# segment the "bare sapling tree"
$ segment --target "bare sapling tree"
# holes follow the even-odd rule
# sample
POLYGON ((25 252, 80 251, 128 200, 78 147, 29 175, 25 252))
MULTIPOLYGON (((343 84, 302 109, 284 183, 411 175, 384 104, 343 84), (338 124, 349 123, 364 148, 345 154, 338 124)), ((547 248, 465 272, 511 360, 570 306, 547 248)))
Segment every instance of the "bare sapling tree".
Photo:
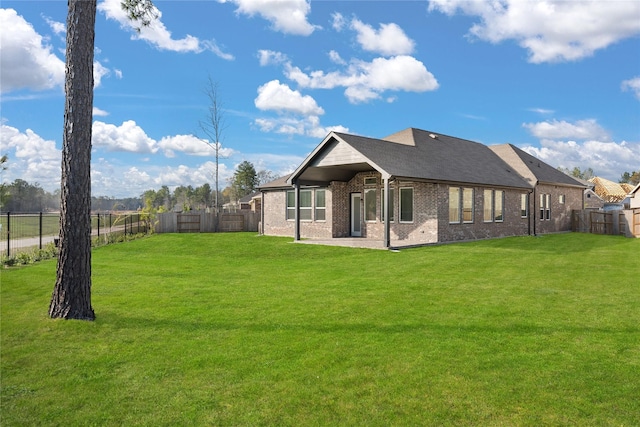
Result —
MULTIPOLYGON (((54 318, 94 320, 95 315, 91 302, 91 153, 93 96, 94 81, 93 70, 95 27, 97 0, 68 0, 65 78, 65 101, 62 158, 61 186, 60 235, 56 280, 49 308, 49 317, 54 318)), ((154 18, 156 9, 150 0, 125 0, 121 6, 127 11, 131 19, 143 26, 149 25, 154 18)))
POLYGON ((226 123, 224 115, 223 103, 220 98, 218 82, 213 81, 209 75, 207 85, 204 91, 209 101, 208 111, 205 119, 199 122, 201 129, 207 137, 206 143, 213 148, 215 155, 215 194, 214 201, 216 213, 218 213, 220 205, 219 196, 219 159, 223 133, 226 128, 226 123))

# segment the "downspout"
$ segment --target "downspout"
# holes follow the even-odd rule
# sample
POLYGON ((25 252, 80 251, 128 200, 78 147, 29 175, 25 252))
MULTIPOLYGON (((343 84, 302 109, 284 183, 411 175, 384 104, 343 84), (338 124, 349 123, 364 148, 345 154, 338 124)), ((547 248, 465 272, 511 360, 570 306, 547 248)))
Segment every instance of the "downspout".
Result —
POLYGON ((389 177, 383 178, 384 192, 383 208, 384 214, 384 247, 388 249, 390 248, 390 237, 389 204, 390 192, 389 177))
POLYGON ((295 196, 295 221, 294 238, 295 242, 300 240, 300 185, 296 180, 294 183, 295 192, 294 190, 295 196))
POLYGON ((261 211, 260 215, 261 219, 260 234, 263 235, 264 235, 265 226, 264 225, 264 206, 265 206, 264 202, 265 198, 265 194, 264 191, 261 191, 261 211))
POLYGON ((533 211, 531 215, 530 216, 530 221, 529 221, 531 224, 531 217, 533 220, 533 236, 537 236, 536 231, 536 224, 537 212, 536 208, 537 192, 536 192, 538 184, 538 181, 536 181, 535 185, 532 191, 533 197, 533 211))

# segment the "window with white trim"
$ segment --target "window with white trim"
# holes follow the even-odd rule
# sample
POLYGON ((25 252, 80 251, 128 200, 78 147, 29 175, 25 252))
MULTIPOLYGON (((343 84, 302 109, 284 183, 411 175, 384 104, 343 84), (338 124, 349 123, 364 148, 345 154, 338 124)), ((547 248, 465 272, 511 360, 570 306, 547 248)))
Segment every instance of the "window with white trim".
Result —
POLYGON ((461 218, 460 215, 460 189, 457 187, 449 187, 449 223, 459 223, 461 218))
POLYGON ((364 201, 365 217, 365 221, 371 222, 376 220, 376 189, 374 188, 364 189, 364 201))
POLYGON ((484 222, 504 222, 504 190, 497 190, 485 189, 484 192, 483 208, 484 222))
POLYGON ((540 220, 550 220, 550 201, 551 199, 550 194, 540 194, 540 202, 539 206, 540 216, 540 220))
POLYGON ((489 189, 484 189, 483 208, 483 212, 484 222, 493 222, 493 194, 494 196, 493 190, 489 189))
POLYGON ((523 218, 527 218, 528 216, 529 195, 525 193, 521 194, 521 217, 523 218))
POLYGON ((463 223, 473 223, 474 215, 474 192, 473 188, 463 188, 462 195, 462 205, 463 223))
MULTIPOLYGON (((308 221, 312 221, 313 205, 313 190, 300 190, 300 199, 299 203, 300 213, 300 220, 308 221)), ((286 220, 295 220, 295 191, 287 191, 286 196, 287 201, 286 216, 286 220)), ((325 191, 323 190, 315 190, 318 191, 325 191)))
POLYGON ((504 222, 504 191, 500 190, 494 190, 494 222, 504 222))
POLYGON ((414 211, 413 203, 414 195, 413 188, 409 187, 399 188, 400 220, 401 223, 408 223, 413 222, 413 209, 414 211))
POLYGON ((315 221, 326 221, 326 191, 318 189, 319 190, 315 190, 315 221))
POLYGON ((462 222, 467 223, 474 223, 474 188, 467 188, 449 187, 449 223, 458 223, 462 222))

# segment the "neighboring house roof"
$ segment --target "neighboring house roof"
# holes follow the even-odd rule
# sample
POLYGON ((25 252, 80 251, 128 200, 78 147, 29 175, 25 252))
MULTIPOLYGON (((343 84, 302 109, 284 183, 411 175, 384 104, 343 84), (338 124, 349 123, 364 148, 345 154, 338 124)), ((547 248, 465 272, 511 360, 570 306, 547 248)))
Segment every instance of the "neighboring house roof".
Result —
POLYGON ((628 196, 631 197, 636 197, 634 196, 640 189, 640 183, 634 187, 630 192, 629 190, 628 196))
POLYGON ((479 143, 414 128, 410 128, 382 139, 371 138, 336 132, 331 132, 287 180, 288 185, 297 180, 303 184, 324 183, 334 180, 346 181, 358 172, 375 169, 384 176, 389 177, 445 182, 452 182, 526 188, 532 187, 529 183, 487 146, 479 143))
POLYGON ((614 203, 618 203, 626 198, 629 191, 624 189, 621 184, 599 177, 595 177, 588 180, 594 184, 594 192, 599 196, 606 202, 614 203))
POLYGON ((238 202, 242 204, 246 204, 250 203, 253 198, 261 194, 260 193, 259 191, 255 191, 243 197, 238 200, 238 202))

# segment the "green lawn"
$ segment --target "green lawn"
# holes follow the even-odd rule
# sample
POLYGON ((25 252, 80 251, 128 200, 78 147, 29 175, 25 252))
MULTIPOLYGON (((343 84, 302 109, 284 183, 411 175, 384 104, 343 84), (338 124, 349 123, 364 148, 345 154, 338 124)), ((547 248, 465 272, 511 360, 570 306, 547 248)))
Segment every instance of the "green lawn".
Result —
POLYGON ((1 272, 1 425, 6 426, 57 425, 143 425, 147 426, 226 425, 312 426, 331 425, 376 426, 429 425, 494 426, 589 425, 631 426, 640 424, 640 239, 580 234, 512 238, 402 250, 398 252, 292 244, 290 239, 241 234, 158 235, 135 241, 97 248, 93 253, 93 305, 98 319, 94 322, 49 320, 46 313, 55 277, 55 260, 1 272))

